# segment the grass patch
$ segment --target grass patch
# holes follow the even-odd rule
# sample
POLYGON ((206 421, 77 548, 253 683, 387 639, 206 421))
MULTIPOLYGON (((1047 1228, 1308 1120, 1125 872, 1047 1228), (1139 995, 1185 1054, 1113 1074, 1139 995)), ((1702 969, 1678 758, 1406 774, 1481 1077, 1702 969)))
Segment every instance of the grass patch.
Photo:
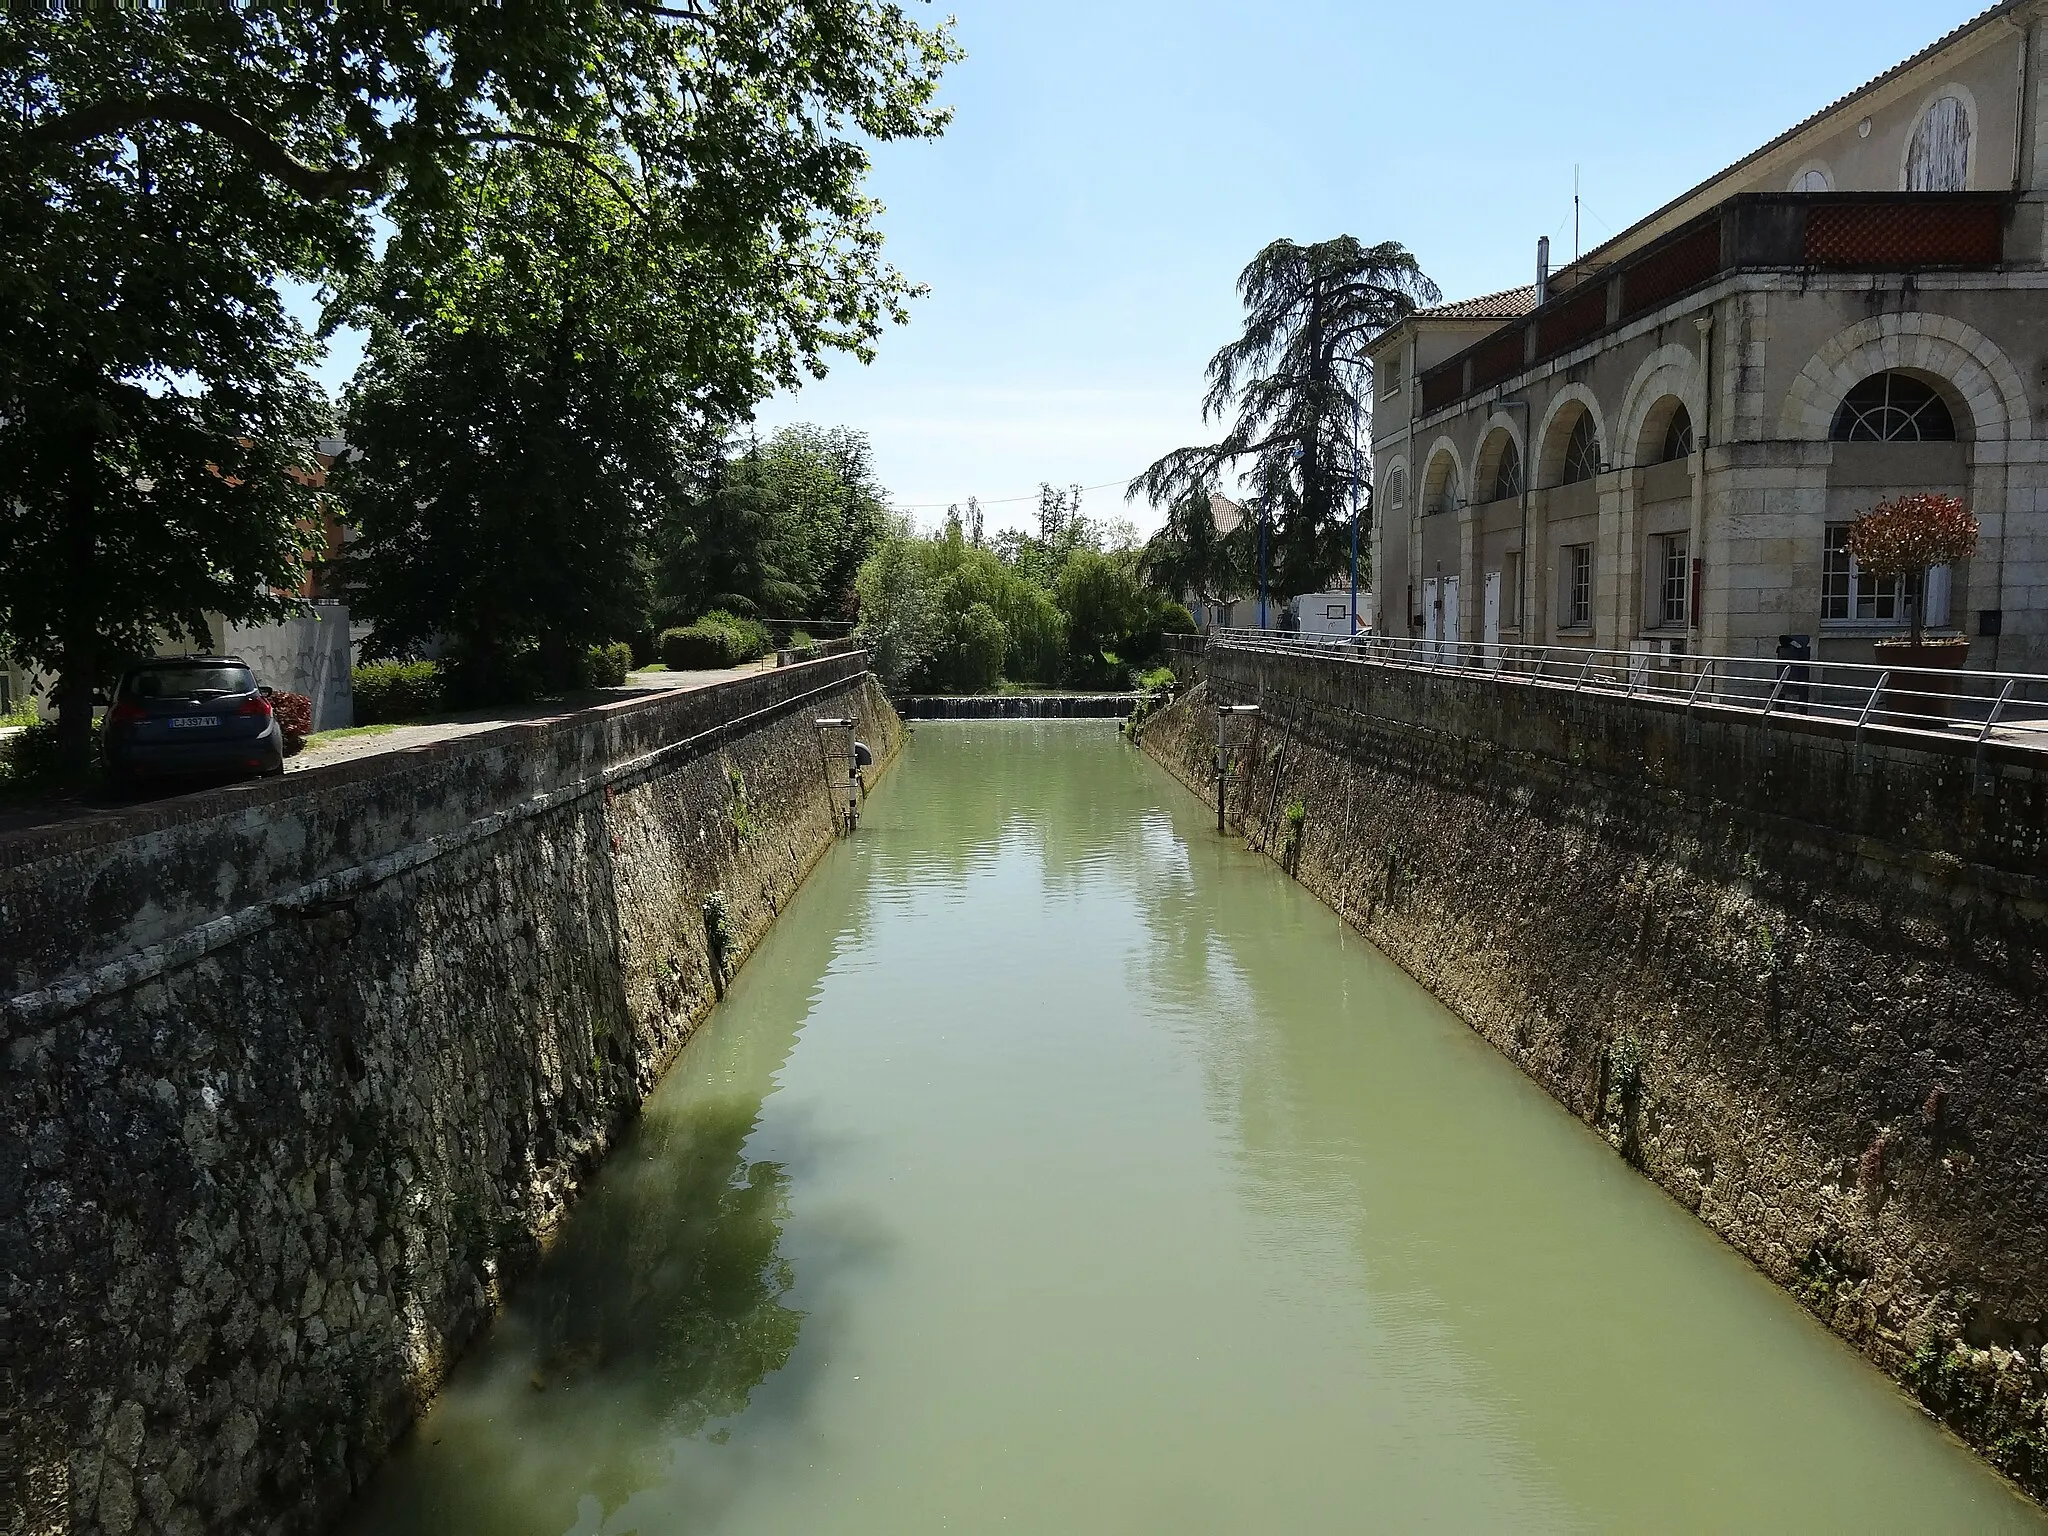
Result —
POLYGON ((396 723, 374 723, 333 729, 312 734, 305 739, 309 748, 333 741, 356 737, 380 735, 397 729, 396 723))

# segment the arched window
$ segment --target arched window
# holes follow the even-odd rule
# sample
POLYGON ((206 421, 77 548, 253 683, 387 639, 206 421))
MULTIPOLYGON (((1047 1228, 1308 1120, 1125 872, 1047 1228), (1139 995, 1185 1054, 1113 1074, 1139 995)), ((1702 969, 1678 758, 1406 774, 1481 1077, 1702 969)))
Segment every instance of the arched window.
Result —
POLYGON ((1668 462, 1689 457, 1694 450, 1695 442, 1692 424, 1686 407, 1682 403, 1675 406, 1665 431, 1659 462, 1668 462))
POLYGON ((1830 433, 1831 440, 1853 442, 1954 441, 1957 434, 1949 407, 1930 385, 1908 374, 1887 371, 1869 377, 1850 390, 1835 414, 1830 433))
POLYGON ((1582 411, 1574 425, 1564 453, 1561 483, 1569 484, 1593 478, 1601 470, 1602 454, 1597 428, 1590 411, 1582 411))
POLYGON ((1383 494, 1388 513, 1392 515, 1399 514, 1405 506, 1406 492, 1406 478, 1404 470, 1397 467, 1388 474, 1384 486, 1383 494))
POLYGON ((1796 193, 1825 193, 1833 191, 1827 172, 1817 167, 1804 169, 1794 181, 1791 190, 1796 193))
POLYGON ((1498 501, 1519 497, 1523 488, 1523 473, 1519 452, 1512 438, 1508 438, 1503 445, 1496 465, 1490 490, 1489 500, 1498 501))
POLYGON ((1457 493, 1455 465, 1448 454, 1440 454, 1430 465, 1426 476, 1421 513, 1426 516, 1453 511, 1456 507, 1457 493))
POLYGON ((1919 192, 1953 192, 1967 190, 1972 133, 1967 106, 1957 95, 1944 95, 1936 99, 1922 115, 1909 146, 1905 175, 1905 190, 1919 192))

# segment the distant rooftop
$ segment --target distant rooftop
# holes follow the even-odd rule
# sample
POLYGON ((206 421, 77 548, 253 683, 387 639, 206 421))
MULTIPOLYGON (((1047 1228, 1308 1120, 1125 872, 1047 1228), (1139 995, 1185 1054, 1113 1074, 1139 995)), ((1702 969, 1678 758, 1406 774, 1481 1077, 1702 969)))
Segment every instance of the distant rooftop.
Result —
POLYGON ((1536 303, 1536 292, 1533 284, 1514 288, 1417 311, 1417 318, 1448 320, 1509 320, 1519 318, 1532 312, 1536 303))

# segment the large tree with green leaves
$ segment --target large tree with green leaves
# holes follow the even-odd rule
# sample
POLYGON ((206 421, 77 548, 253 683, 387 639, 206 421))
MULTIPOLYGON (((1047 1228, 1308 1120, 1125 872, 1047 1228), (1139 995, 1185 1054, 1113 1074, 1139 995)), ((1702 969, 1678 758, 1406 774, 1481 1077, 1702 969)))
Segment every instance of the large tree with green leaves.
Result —
POLYGON ((295 588, 302 577, 306 523, 319 515, 314 493, 293 474, 313 470, 312 441, 327 429, 325 402, 304 372, 311 344, 283 306, 269 276, 313 270, 321 250, 348 232, 330 207, 270 205, 258 184, 262 175, 225 145, 161 127, 122 141, 98 141, 25 177, 18 166, 0 181, 0 216, 17 259, 0 264, 0 635, 25 664, 55 675, 61 750, 74 770, 89 759, 94 689, 124 657, 149 652, 164 630, 206 643, 208 613, 243 622, 283 611, 274 589, 295 588))
POLYGON ((1234 602, 1255 588, 1256 578, 1255 528, 1244 510, 1199 483, 1184 489, 1169 508, 1164 526, 1148 540, 1139 558, 1139 573, 1147 583, 1160 590, 1212 605, 1234 602))
MULTIPOLYGON (((863 190, 867 142, 937 134, 946 115, 932 103, 939 71, 957 53, 945 29, 920 26, 889 0, 571 0, 563 6, 397 8, 364 0, 291 0, 277 7, 17 7, 0 33, 0 205, 12 247, 38 259, 10 265, 0 292, 0 382, 7 390, 4 501, 21 517, 62 491, 94 527, 69 536, 72 565, 129 566, 158 604, 184 616, 212 607, 237 618, 266 604, 304 504, 278 485, 279 458, 303 449, 314 401, 297 380, 299 340, 268 288, 274 274, 334 279, 366 260, 373 210, 408 232, 439 224, 478 185, 474 167, 489 147, 513 147, 583 172, 640 215, 684 236, 670 294, 758 285, 750 301, 796 323, 763 325, 750 369, 705 378, 698 413, 726 417, 843 347, 864 356, 913 289, 881 261, 876 206, 863 190), (207 487, 164 526, 177 560, 107 534, 107 517, 137 511, 125 486, 182 486, 205 460, 201 437, 252 443, 233 512, 207 487), (117 423, 109 398, 136 417, 136 395, 188 400, 178 443, 117 423), (62 463, 80 453, 82 423, 135 473, 63 478, 62 463), (172 218, 171 186, 190 194, 172 218)), ((0 616, 31 661, 61 653, 66 740, 84 751, 91 682, 115 643, 145 639, 160 617, 104 583, 105 601, 71 581, 56 587, 57 612, 0 616)), ((18 541, 0 550, 0 584, 50 580, 49 553, 18 541)))
POLYGON ((886 495, 875 479, 866 435, 846 428, 824 429, 801 423, 781 429, 764 443, 751 437, 734 445, 695 477, 689 492, 670 501, 656 525, 653 548, 655 579, 654 619, 657 627, 685 622, 716 608, 764 618, 838 620, 852 617, 854 580, 861 566, 889 529, 886 495))
POLYGON ((1251 515, 1267 532, 1270 586, 1283 594, 1322 587, 1345 562, 1354 477, 1362 499, 1370 495, 1363 422, 1372 398, 1365 346, 1402 318, 1441 296, 1406 249, 1394 241, 1368 246, 1349 235, 1306 245, 1283 239, 1269 244, 1242 270, 1237 287, 1246 312, 1243 334, 1216 352, 1208 366, 1204 421, 1234 418, 1221 441, 1169 452, 1131 482, 1126 494, 1181 510, 1183 522, 1206 512, 1207 498, 1229 470, 1249 482, 1251 515))
POLYGON ((671 267, 689 259, 595 169, 517 147, 483 153, 463 170, 465 196, 400 229, 380 263, 343 296, 371 321, 364 363, 345 397, 344 433, 353 449, 335 482, 359 534, 346 563, 354 606, 372 622, 371 654, 409 655, 439 636, 455 645, 465 689, 485 700, 530 683, 569 684, 581 648, 631 632, 639 617, 637 542, 707 431, 701 400, 723 393, 742 401, 754 387, 756 324, 728 298, 678 293, 671 267))

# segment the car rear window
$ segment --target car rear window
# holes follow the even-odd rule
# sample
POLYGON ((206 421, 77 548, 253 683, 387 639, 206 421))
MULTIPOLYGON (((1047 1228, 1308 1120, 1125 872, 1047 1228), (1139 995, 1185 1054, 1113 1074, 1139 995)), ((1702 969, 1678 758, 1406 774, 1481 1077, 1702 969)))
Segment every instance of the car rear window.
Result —
POLYGON ((252 672, 245 666, 215 664, 144 669, 130 678, 126 691, 127 696, 136 699, 183 699, 250 692, 256 687, 252 672))

